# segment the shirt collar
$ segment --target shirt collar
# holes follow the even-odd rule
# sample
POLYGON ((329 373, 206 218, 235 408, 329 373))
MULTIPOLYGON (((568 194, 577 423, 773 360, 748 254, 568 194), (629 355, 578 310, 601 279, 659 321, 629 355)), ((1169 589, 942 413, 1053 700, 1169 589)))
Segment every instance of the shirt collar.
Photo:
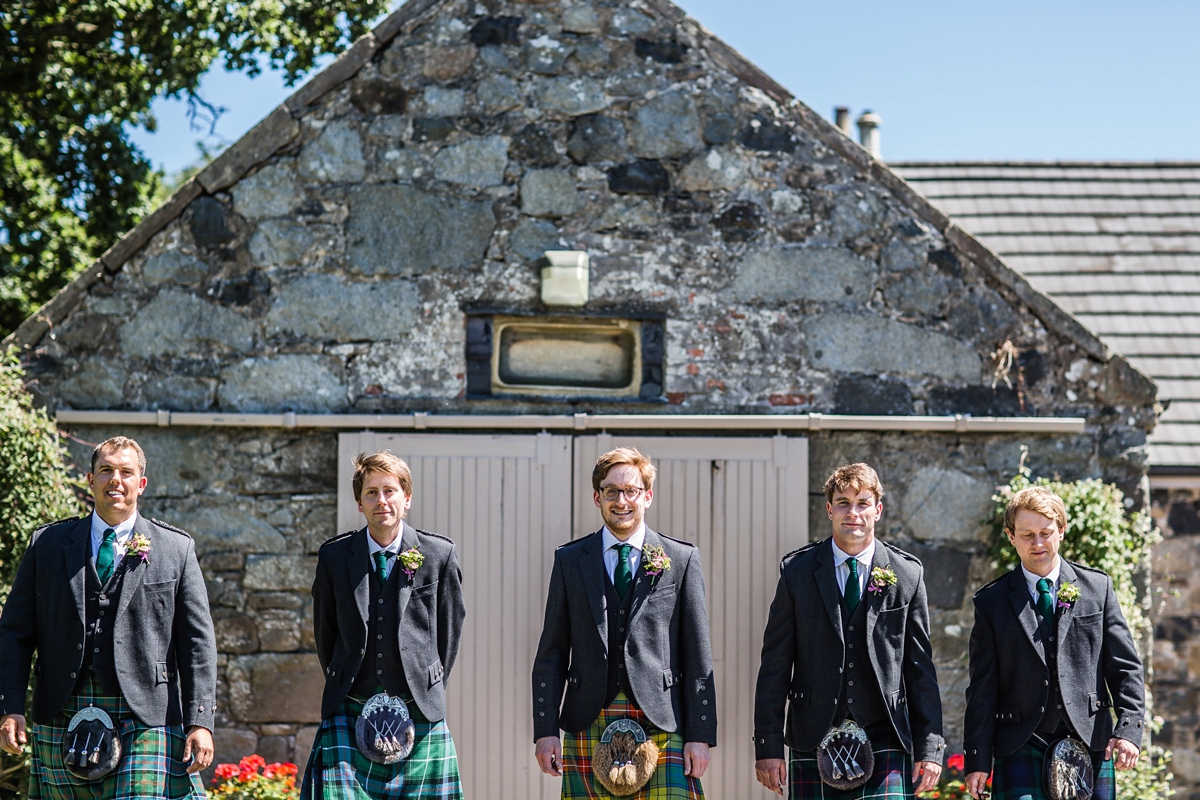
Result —
POLYGON ((605 551, 617 545, 624 544, 628 544, 638 551, 643 550, 646 528, 643 522, 631 537, 623 542, 615 537, 615 535, 605 525, 602 530, 602 540, 605 551))
POLYGON ((109 526, 94 510, 91 515, 91 535, 93 540, 102 542, 104 533, 108 528, 112 527, 116 535, 116 542, 123 544, 131 537, 138 517, 136 512, 122 522, 115 526, 109 526))
MULTIPOLYGON (((1021 568, 1030 591, 1033 593, 1037 592, 1037 584, 1043 577, 1029 571, 1022 563, 1021 568)), ((1060 557, 1054 568, 1045 577, 1049 579, 1052 587, 1056 586, 1061 569, 1062 562, 1060 557)))
POLYGON ((874 540, 860 553, 856 556, 851 556, 840 549, 836 544, 836 542, 831 540, 832 547, 835 560, 835 567, 840 566, 848 560, 855 557, 862 564, 868 567, 871 565, 876 544, 874 540))
POLYGON ((403 523, 400 533, 387 547, 383 547, 378 544, 367 530, 368 554, 372 556, 377 552, 384 551, 394 555, 398 554, 402 545, 403 539, 403 523))

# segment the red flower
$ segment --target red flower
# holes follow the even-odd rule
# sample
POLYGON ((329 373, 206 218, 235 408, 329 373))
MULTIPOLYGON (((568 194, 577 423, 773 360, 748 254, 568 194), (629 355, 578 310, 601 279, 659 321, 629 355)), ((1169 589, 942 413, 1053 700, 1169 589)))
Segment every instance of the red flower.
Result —
POLYGON ((954 754, 949 757, 947 761, 947 766, 952 769, 963 771, 965 768, 965 759, 963 754, 954 754))
POLYGON ((238 765, 226 763, 217 766, 214 775, 214 784, 219 780, 225 780, 235 777, 239 771, 238 765))

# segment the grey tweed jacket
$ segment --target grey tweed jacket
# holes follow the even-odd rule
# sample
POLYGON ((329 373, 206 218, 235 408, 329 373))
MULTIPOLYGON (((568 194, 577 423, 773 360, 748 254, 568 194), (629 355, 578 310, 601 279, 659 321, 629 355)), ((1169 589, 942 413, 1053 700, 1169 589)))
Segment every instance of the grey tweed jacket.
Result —
MULTIPOLYGON (((147 560, 127 555, 123 567, 126 572, 113 624, 115 666, 121 693, 138 719, 153 727, 180 720, 185 727, 213 728, 216 687, 216 646, 207 593, 191 537, 183 531, 138 515, 133 531, 149 538, 151 545, 147 560)), ((37 659, 32 721, 46 725, 58 714, 72 693, 84 660, 86 568, 91 556, 90 515, 47 525, 34 532, 0 619, 0 714, 25 714, 25 692, 34 653, 37 659)))

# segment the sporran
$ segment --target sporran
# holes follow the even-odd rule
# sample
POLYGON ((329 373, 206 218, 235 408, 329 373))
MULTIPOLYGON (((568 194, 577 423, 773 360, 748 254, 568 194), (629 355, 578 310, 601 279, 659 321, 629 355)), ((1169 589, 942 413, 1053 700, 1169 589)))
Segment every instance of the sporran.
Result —
POLYGON ((856 789, 866 783, 874 771, 875 761, 871 743, 864 730, 849 718, 829 730, 817 748, 817 765, 822 782, 838 790, 856 789))
POLYGON ((592 756, 592 769, 597 780, 614 796, 622 797, 634 795, 648 783, 656 768, 660 753, 658 746, 646 734, 640 725, 632 719, 624 718, 613 722, 604 730, 592 756))
POLYGON ((90 781, 102 779, 117 768, 121 757, 121 743, 112 718, 103 710, 92 705, 79 710, 69 721, 66 734, 63 739, 63 762, 68 772, 81 779, 90 781))
POLYGON ((393 764, 407 757, 413 750, 415 743, 415 726, 405 703, 400 697, 379 693, 368 699, 365 704, 355 726, 355 732, 357 748, 362 755, 373 762, 385 765, 393 764))
POLYGON ((1081 742, 1069 737, 1053 741, 1047 748, 1043 760, 1043 786, 1048 800, 1091 800, 1095 787, 1095 777, 1091 755, 1081 742))

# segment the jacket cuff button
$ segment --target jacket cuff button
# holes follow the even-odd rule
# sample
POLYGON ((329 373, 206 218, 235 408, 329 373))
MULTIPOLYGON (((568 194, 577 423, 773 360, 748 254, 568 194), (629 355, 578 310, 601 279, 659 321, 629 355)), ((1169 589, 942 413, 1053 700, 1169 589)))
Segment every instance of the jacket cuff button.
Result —
POLYGON ((542 712, 539 712, 539 717, 543 717, 545 716, 545 712, 544 711, 540 711, 542 712))

